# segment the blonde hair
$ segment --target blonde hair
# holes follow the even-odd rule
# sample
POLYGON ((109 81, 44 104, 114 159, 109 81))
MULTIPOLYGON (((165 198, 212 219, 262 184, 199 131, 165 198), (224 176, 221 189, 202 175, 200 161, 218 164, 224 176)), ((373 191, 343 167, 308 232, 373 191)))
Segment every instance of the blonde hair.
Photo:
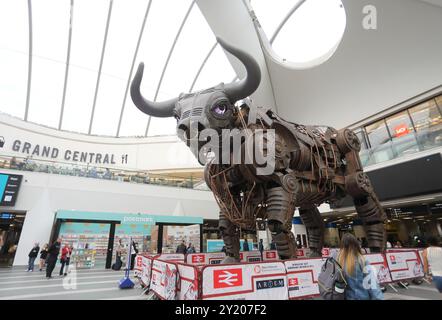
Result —
POLYGON ((345 271, 345 272, 351 276, 355 276, 356 264, 364 265, 365 262, 362 253, 360 245, 357 239, 351 234, 347 233, 342 237, 339 255, 338 257, 338 261, 341 266, 345 271))

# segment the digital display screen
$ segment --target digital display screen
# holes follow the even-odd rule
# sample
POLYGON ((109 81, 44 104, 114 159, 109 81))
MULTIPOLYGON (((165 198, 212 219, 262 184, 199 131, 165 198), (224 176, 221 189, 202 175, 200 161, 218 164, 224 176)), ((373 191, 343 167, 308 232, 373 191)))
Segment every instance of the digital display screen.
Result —
POLYGON ((23 176, 21 175, 16 175, 0 173, 0 206, 14 206, 15 204, 23 176))

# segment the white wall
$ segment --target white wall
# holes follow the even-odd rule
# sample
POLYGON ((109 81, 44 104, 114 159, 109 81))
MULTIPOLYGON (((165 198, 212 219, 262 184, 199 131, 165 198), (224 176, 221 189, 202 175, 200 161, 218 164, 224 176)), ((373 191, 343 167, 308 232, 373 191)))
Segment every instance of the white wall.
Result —
POLYGON ((138 213, 173 216, 174 215, 200 217, 207 219, 217 219, 219 210, 211 192, 188 189, 130 183, 50 174, 33 172, 23 172, 12 170, 2 170, 2 172, 16 174, 23 174, 23 180, 16 204, 13 208, 0 207, 0 210, 22 210, 27 212, 15 260, 13 265, 22 265, 26 264, 28 253, 34 242, 46 243, 49 239, 54 220, 55 212, 63 209, 99 212, 138 213))

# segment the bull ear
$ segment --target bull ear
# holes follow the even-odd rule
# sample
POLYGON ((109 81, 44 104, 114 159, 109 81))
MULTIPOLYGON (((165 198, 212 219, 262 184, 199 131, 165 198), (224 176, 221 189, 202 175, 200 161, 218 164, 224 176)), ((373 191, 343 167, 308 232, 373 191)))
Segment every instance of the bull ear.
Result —
POLYGON ((148 100, 143 97, 140 91, 140 85, 142 80, 144 69, 144 63, 140 63, 135 76, 133 80, 131 85, 130 92, 132 100, 139 110, 148 115, 155 117, 173 117, 175 105, 178 100, 178 98, 168 100, 161 102, 153 102, 148 100))
POLYGON ((234 47, 228 44, 221 39, 217 38, 218 43, 228 52, 232 54, 242 62, 246 69, 246 77, 238 82, 233 82, 225 85, 224 91, 230 99, 232 103, 249 96, 256 91, 259 86, 261 79, 261 73, 259 65, 253 57, 244 51, 234 47))

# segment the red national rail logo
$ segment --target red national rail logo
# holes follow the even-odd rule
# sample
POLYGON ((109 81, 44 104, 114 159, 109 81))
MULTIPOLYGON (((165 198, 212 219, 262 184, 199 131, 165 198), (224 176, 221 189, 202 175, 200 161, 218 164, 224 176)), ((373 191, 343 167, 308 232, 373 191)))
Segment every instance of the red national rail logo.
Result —
POLYGON ((205 256, 200 254, 201 255, 192 255, 192 263, 204 263, 205 261, 205 256))
POLYGON ((266 252, 266 259, 275 259, 276 257, 276 252, 266 252))
POLYGON ((299 284, 298 278, 290 278, 288 282, 289 287, 294 286, 298 286, 299 284))
POLYGON ((223 288, 228 288, 233 287, 242 286, 243 282, 242 275, 242 270, 241 268, 237 268, 235 269, 214 270, 213 277, 214 288, 216 289, 223 288))

